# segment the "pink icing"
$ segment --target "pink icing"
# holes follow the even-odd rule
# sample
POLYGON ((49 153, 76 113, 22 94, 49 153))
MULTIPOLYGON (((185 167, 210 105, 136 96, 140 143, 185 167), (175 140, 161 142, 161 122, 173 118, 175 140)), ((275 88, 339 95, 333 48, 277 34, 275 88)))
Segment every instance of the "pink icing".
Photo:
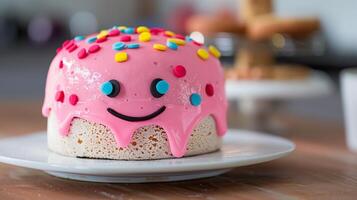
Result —
MULTIPOLYGON (((42 112, 44 116, 49 116, 50 113, 55 114, 59 124, 59 132, 64 136, 68 135, 71 122, 75 117, 81 118, 107 126, 113 133, 119 147, 126 147, 131 141, 132 136, 135 130, 143 126, 155 124, 164 128, 167 134, 172 154, 178 158, 185 154, 189 136, 195 126, 205 117, 212 115, 216 122, 218 135, 223 136, 227 129, 226 118, 227 102, 225 96, 223 70, 218 59, 211 55, 208 60, 202 60, 197 54, 197 50, 201 47, 189 42, 175 50, 158 51, 152 48, 154 43, 166 44, 167 37, 163 33, 153 34, 150 42, 139 42, 137 34, 131 34, 131 41, 125 44, 139 43, 141 48, 120 50, 128 54, 128 61, 119 63, 115 61, 114 56, 118 51, 112 49, 113 43, 118 42, 127 35, 122 33, 117 37, 109 37, 97 44, 101 47, 79 60, 78 52, 93 48, 93 44, 89 44, 84 40, 75 42, 71 41, 66 44, 70 46, 61 50, 52 61, 47 78, 45 99, 42 112), (109 107, 121 113, 131 116, 145 116, 158 110, 161 106, 166 106, 166 110, 154 118, 145 121, 135 122, 126 121, 114 116, 107 111, 109 107), (161 78, 169 83, 170 87, 168 92, 160 98, 154 98, 150 92, 150 85, 153 79, 161 78), (113 98, 108 97, 101 92, 100 88, 103 83, 113 79, 119 81, 121 88, 119 95, 113 98), (190 104, 190 96, 194 93, 201 95, 202 101, 198 107, 190 104), (181 77, 174 74, 174 67, 180 65, 185 68, 185 75, 181 77), (56 100, 59 90, 64 92, 64 102, 56 100), (211 85, 210 92, 215 94, 207 94, 206 89, 207 84, 211 85), (63 67, 58 67, 60 62, 63 67)), ((86 38, 95 36, 91 35, 86 38)))

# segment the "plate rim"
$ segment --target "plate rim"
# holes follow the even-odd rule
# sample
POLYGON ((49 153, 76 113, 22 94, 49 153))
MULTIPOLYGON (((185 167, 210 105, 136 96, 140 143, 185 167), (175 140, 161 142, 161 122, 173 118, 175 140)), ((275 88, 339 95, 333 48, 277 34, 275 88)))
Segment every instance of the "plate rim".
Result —
MULTIPOLYGON (((291 153, 295 150, 296 146, 293 142, 285 138, 259 132, 247 130, 228 129, 226 137, 229 133, 231 137, 237 137, 235 134, 253 134, 260 137, 264 137, 284 143, 289 146, 289 149, 279 152, 268 154, 263 157, 255 156, 249 156, 249 157, 237 160, 232 160, 214 163, 214 162, 202 164, 197 163, 195 164, 182 164, 175 166, 144 167, 125 169, 127 168, 116 168, 103 166, 99 167, 93 166, 88 167, 78 166, 70 167, 58 164, 27 160, 5 156, 0 154, 0 162, 17 166, 34 169, 45 171, 62 172, 69 173, 93 175, 123 175, 157 173, 175 173, 193 171, 205 171, 231 168, 251 165, 271 161, 285 156, 291 153)), ((40 134, 45 135, 47 131, 39 131, 20 136, 9 137, 0 139, 0 141, 17 139, 27 137, 33 137, 40 134)), ((157 160, 144 160, 142 161, 128 161, 131 162, 154 162, 157 160)), ((203 154, 190 157, 190 158, 204 156, 208 154, 203 154)), ((114 162, 127 162, 123 160, 111 160, 114 162)), ((166 159, 164 160, 184 159, 188 157, 182 158, 166 159)), ((50 153, 52 152, 46 147, 47 152, 50 153)), ((76 159, 86 159, 84 158, 73 158, 76 159)), ((87 159, 91 161, 95 159, 87 159)), ((216 151, 211 153, 217 153, 216 151)), ((59 154, 58 154, 60 156, 64 156, 59 154)))

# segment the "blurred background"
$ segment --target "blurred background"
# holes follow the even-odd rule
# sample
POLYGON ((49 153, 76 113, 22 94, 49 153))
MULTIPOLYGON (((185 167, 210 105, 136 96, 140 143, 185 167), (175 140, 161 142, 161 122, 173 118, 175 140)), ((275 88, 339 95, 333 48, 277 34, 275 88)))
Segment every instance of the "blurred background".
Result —
MULTIPOLYGON (((105 0, 14 0, 0 0, 0 100, 9 101, 21 100, 42 101, 47 70, 57 48, 64 40, 79 35, 84 35, 117 25, 135 26, 140 25, 164 27, 171 30, 188 34, 193 26, 200 27, 201 23, 195 24, 192 19, 198 16, 203 16, 203 22, 217 22, 217 26, 226 19, 232 19, 232 23, 244 26, 246 30, 251 21, 244 19, 244 8, 239 0, 105 0)), ((342 109, 338 86, 338 76, 340 71, 345 68, 357 66, 357 47, 356 43, 357 29, 355 22, 357 15, 357 1, 349 0, 340 1, 332 0, 297 1, 291 0, 276 0, 271 2, 273 9, 268 10, 283 19, 287 17, 314 17, 318 24, 311 34, 305 37, 292 37, 290 32, 280 34, 275 32, 263 41, 252 39, 246 32, 238 30, 230 30, 230 25, 212 30, 213 34, 209 33, 209 41, 217 46, 222 52, 222 60, 225 66, 234 66, 241 46, 261 44, 268 47, 273 51, 274 62, 279 62, 299 64, 318 70, 326 72, 333 81, 336 91, 320 97, 308 99, 291 99, 280 103, 279 109, 299 115, 328 120, 337 120, 342 121, 342 109)), ((258 0, 255 5, 260 5, 258 0)))

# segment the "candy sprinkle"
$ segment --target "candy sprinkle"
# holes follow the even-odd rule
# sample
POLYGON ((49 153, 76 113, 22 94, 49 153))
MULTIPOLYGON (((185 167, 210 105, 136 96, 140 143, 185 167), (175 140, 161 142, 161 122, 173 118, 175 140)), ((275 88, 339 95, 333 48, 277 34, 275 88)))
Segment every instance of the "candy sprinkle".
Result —
POLYGON ((134 34, 135 33, 135 29, 133 27, 129 27, 123 30, 123 32, 127 34, 134 34))
POLYGON ((190 97, 190 101, 193 106, 199 106, 201 103, 202 99, 200 95, 196 93, 193 93, 190 97))
POLYGON ((102 38, 98 38, 96 41, 97 43, 101 43, 106 41, 108 39, 105 37, 100 37, 102 38))
POLYGON ((197 50, 197 54, 201 59, 206 60, 209 58, 209 54, 208 53, 205 49, 201 48, 197 50))
POLYGON ((167 41, 167 44, 166 44, 169 48, 173 50, 177 50, 178 48, 177 44, 173 42, 167 41))
POLYGON ((185 67, 181 65, 177 65, 177 66, 173 68, 173 74, 178 78, 184 77, 186 75, 186 71, 185 67))
POLYGON ((128 56, 126 52, 120 52, 116 54, 115 55, 115 61, 119 63, 122 62, 124 62, 128 60, 128 56))
POLYGON ((125 35, 127 36, 122 36, 120 39, 120 41, 125 42, 130 42, 131 40, 131 36, 125 35))
POLYGON ((88 54, 85 48, 82 48, 77 54, 77 55, 79 59, 83 59, 83 58, 87 57, 88 54))
POLYGON ((70 104, 74 106, 75 105, 76 105, 79 99, 77 95, 73 94, 71 96, 70 94, 69 100, 70 104))
POLYGON ((149 32, 142 32, 139 36, 139 41, 143 42, 147 42, 151 40, 151 33, 149 32))
POLYGON ((140 44, 136 43, 131 43, 133 44, 128 44, 127 47, 129 49, 136 49, 140 47, 140 44))
POLYGON ((164 45, 156 43, 156 44, 153 45, 153 48, 160 51, 166 51, 167 47, 164 45))
POLYGON ((140 26, 138 27, 137 27, 136 31, 137 29, 137 33, 150 32, 150 29, 145 26, 140 26))
POLYGON ((89 38, 85 41, 90 44, 95 42, 97 39, 96 37, 92 37, 90 38, 89 38))
POLYGON ((117 42, 113 44, 112 47, 113 50, 117 50, 117 51, 125 49, 126 47, 125 43, 121 42, 117 42))
POLYGON ((180 39, 176 38, 170 38, 167 40, 181 46, 186 44, 185 40, 180 39))
POLYGON ((76 41, 81 41, 85 39, 85 37, 83 36, 77 36, 73 39, 76 41))
POLYGON ((100 50, 101 47, 98 45, 93 45, 89 47, 88 52, 90 53, 94 53, 100 50))
POLYGON ((168 37, 172 37, 175 36, 175 33, 171 31, 166 31, 165 30, 164 35, 168 37))
POLYGON ((120 26, 119 25, 118 30, 123 31, 128 27, 124 26, 120 26))
POLYGON ((120 31, 118 29, 115 29, 111 30, 108 34, 109 37, 112 37, 120 35, 120 31))
POLYGON ((209 48, 209 52, 214 56, 217 58, 220 58, 221 54, 219 50, 215 47, 212 45, 210 45, 209 48))

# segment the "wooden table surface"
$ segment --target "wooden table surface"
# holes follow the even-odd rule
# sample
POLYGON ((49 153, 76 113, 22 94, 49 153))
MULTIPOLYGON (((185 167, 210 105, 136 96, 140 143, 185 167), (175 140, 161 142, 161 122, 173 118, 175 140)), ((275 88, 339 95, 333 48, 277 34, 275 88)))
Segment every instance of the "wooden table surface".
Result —
MULTIPOLYGON (((344 139, 344 131, 342 125, 335 122, 312 119, 304 119, 285 114, 280 114, 280 118, 287 126, 282 136, 289 138, 295 142, 297 146, 296 151, 288 157, 258 165, 237 168, 223 175, 211 178, 190 181, 167 183, 135 184, 110 184, 90 183, 66 180, 50 176, 43 172, 8 165, 0 163, 0 199, 87 199, 174 199, 206 199, 210 200, 217 199, 309 199, 357 199, 357 155, 350 152, 345 148, 344 139)), ((0 102, 0 137, 5 137, 24 134, 45 129, 45 120, 40 113, 40 102, 29 103, 21 102, 0 102)))

